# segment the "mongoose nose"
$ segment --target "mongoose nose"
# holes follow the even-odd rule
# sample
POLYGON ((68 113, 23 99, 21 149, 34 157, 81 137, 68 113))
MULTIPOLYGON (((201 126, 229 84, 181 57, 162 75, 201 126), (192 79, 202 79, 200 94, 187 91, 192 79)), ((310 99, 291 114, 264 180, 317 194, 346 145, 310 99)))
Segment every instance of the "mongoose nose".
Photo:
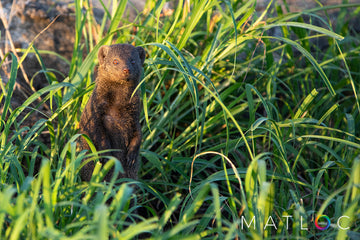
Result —
POLYGON ((125 74, 129 74, 129 69, 125 68, 124 70, 123 68, 123 73, 125 74))

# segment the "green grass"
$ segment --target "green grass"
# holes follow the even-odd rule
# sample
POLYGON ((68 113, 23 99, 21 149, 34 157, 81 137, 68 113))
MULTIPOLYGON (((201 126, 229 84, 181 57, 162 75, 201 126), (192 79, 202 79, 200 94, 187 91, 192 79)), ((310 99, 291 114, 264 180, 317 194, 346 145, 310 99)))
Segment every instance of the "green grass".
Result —
POLYGON ((0 239, 255 239, 358 239, 360 227, 360 54, 359 33, 351 33, 346 21, 358 15, 360 4, 349 4, 311 9, 298 13, 284 13, 276 1, 262 14, 255 11, 255 1, 191 1, 190 12, 183 5, 186 1, 180 0, 172 15, 167 17, 159 17, 165 1, 147 1, 148 14, 140 13, 133 23, 121 18, 126 2, 122 0, 97 23, 88 2, 75 0, 76 34, 69 75, 59 80, 46 66, 34 45, 24 50, 23 59, 29 52, 36 53, 49 83, 46 87, 34 93, 18 108, 12 110, 11 103, 19 64, 13 53, 6 56, 12 59, 11 76, 7 84, 1 83, 2 112, 0 126, 0 239), (97 163, 91 182, 82 182, 79 175, 82 159, 89 157, 97 159, 97 150, 79 152, 75 146, 79 138, 77 127, 81 114, 93 88, 93 69, 96 64, 97 49, 104 44, 125 42, 145 47, 148 56, 145 63, 143 80, 140 85, 143 106, 142 119, 143 140, 141 148, 141 167, 138 180, 120 179, 106 183, 101 180, 112 165, 120 172, 121 165, 112 158, 103 166, 97 163), (327 230, 321 231, 314 226, 315 217, 326 214, 332 223, 327 230), (326 12, 332 9, 339 11, 334 29, 326 12), (43 116, 30 126, 23 124, 35 114, 43 116), (50 113, 40 112, 43 104, 48 106, 50 113), (49 144, 43 143, 41 133, 49 139, 49 144), (320 49, 319 41, 327 45, 320 49), (111 21, 106 29, 105 20, 111 21))

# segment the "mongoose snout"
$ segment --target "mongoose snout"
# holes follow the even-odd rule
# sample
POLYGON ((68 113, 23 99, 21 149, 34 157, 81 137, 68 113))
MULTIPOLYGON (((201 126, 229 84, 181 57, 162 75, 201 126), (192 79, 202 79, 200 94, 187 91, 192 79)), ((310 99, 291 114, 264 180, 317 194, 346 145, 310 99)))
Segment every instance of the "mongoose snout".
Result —
POLYGON ((129 69, 127 68, 126 67, 123 71, 124 74, 127 75, 129 74, 129 69))

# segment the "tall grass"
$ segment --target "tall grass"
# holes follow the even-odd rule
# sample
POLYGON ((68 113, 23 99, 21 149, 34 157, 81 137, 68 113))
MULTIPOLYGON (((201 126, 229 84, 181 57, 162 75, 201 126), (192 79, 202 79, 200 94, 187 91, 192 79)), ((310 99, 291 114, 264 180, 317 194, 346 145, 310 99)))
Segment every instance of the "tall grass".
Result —
MULTIPOLYGON (((42 63, 50 85, 31 95, 20 107, 13 109, 10 104, 19 66, 16 57, 12 55, 11 77, 6 85, 1 84, 2 90, 0 98, 2 102, 0 164, 0 237, 7 239, 123 239, 143 238, 160 239, 355 239, 359 237, 360 211, 360 143, 359 70, 360 62, 359 33, 351 33, 346 26, 347 17, 355 17, 360 8, 360 4, 349 4, 311 9, 298 13, 284 13, 278 2, 270 2, 263 14, 255 11, 256 1, 179 1, 171 16, 161 17, 164 1, 147 0, 146 8, 132 23, 122 17, 127 1, 112 1, 113 6, 110 11, 103 3, 105 13, 102 21, 95 18, 88 0, 75 1, 76 34, 69 75, 64 79, 56 79, 42 63), (121 172, 121 165, 112 157, 104 166, 97 162, 91 182, 81 182, 79 170, 85 157, 98 159, 96 150, 78 152, 76 145, 79 136, 77 128, 81 113, 93 89, 93 69, 96 64, 97 51, 101 45, 123 42, 144 46, 148 56, 145 63, 143 80, 139 86, 143 103, 142 122, 143 137, 139 180, 121 179, 106 183, 101 180, 112 166, 121 172), (49 104, 51 115, 45 114, 30 126, 23 124, 44 104, 49 104), (327 214, 331 223, 328 229, 321 231, 314 225, 316 217, 327 214), (334 29, 326 12, 331 9, 339 10, 336 29, 334 29), (40 135, 45 135, 49 140, 49 144, 42 143, 40 135), (320 49, 319 40, 327 45, 320 49)), ((39 52, 32 46, 24 53, 35 52, 41 62, 39 52)))

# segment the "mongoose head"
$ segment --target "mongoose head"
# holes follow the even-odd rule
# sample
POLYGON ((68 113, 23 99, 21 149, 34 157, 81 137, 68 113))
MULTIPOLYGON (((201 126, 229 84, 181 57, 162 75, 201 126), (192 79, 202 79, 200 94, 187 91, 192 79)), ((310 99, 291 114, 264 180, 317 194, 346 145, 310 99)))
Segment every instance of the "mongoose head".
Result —
POLYGON ((101 79, 113 82, 130 84, 129 82, 136 84, 139 82, 141 75, 143 65, 145 58, 145 50, 141 47, 135 47, 129 44, 116 44, 108 46, 105 45, 100 48, 98 53, 99 67, 99 74, 101 74, 101 79))

